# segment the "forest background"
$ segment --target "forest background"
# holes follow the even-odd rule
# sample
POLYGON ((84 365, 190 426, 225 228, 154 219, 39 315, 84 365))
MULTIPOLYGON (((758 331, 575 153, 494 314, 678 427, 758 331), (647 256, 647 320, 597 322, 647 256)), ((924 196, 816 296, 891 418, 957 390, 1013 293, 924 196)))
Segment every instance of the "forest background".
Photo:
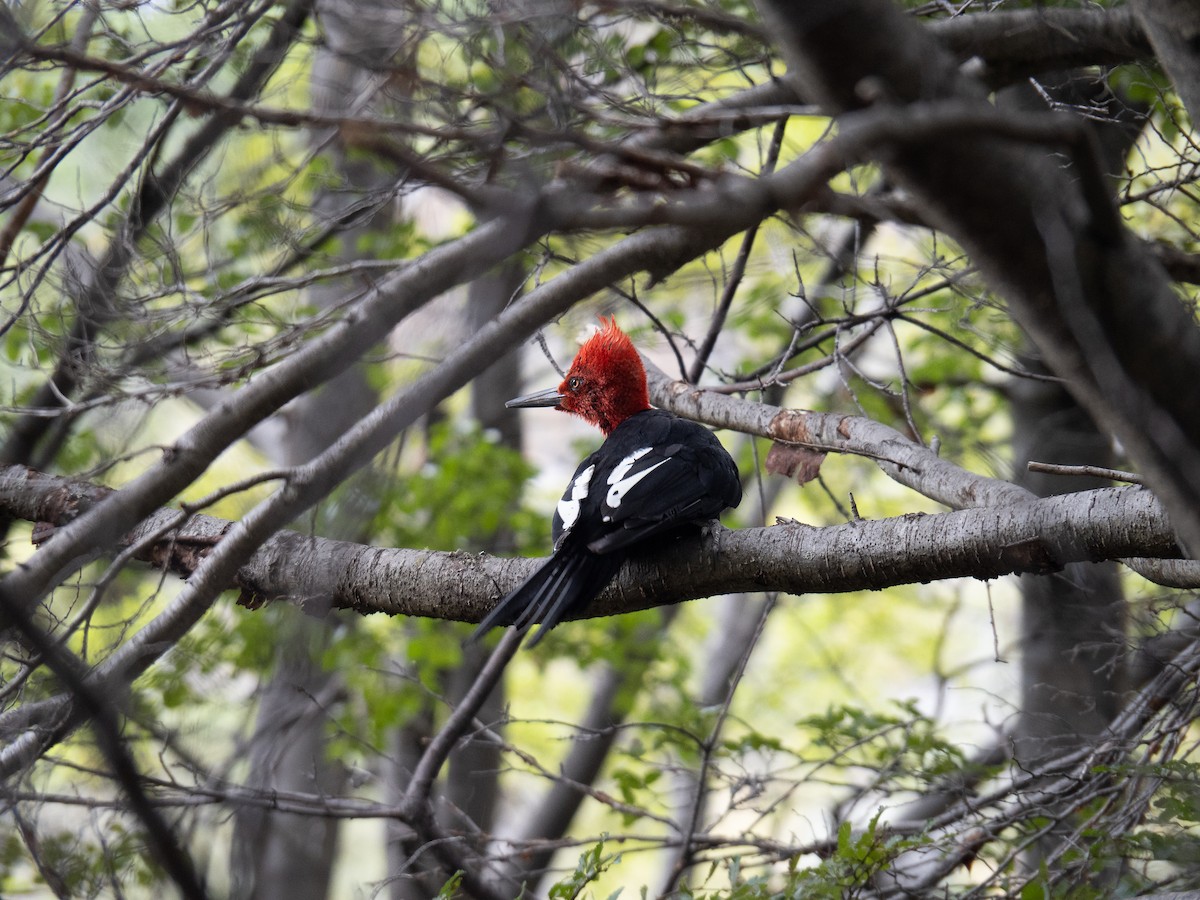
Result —
POLYGON ((1187 2, 635 2, 403 3, 339 0, 108 3, 43 0, 0 5, 0 515, 4 531, 0 569, 0 892, 21 896, 446 897, 1133 897, 1200 888, 1195 547, 1200 547, 1199 150, 1188 115, 1200 104, 1200 11, 1187 2), (589 613, 525 652, 512 634, 464 647, 473 623, 549 551, 549 514, 571 471, 599 436, 561 414, 506 412, 504 399, 556 382, 588 327, 612 312, 647 356, 655 404, 714 427, 739 464, 747 497, 725 526, 635 559, 589 613))

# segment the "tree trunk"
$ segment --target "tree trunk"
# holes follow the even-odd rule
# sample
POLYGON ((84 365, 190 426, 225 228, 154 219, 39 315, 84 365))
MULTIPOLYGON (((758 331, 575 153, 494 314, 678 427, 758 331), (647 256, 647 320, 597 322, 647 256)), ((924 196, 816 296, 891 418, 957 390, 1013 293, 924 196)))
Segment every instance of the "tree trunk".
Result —
MULTIPOLYGON (((1014 754, 1019 765, 1026 771, 1053 757, 1088 746, 1102 735, 1119 710, 1124 681, 1126 612, 1117 563, 1073 563, 1054 576, 1022 575, 1021 704, 1014 739, 1014 754)), ((1041 497, 1105 486, 1099 479, 1030 472, 1026 464, 1031 461, 1068 465, 1089 464, 1108 467, 1113 463, 1112 443, 1060 382, 1020 378, 1011 385, 1015 481, 1041 497)), ((1117 124, 1094 125, 1107 174, 1119 175, 1140 128, 1136 121, 1121 121, 1121 112, 1130 108, 1112 96, 1098 78, 1081 75, 1039 80, 1042 93, 1027 84, 1003 91, 998 104, 1026 110, 1045 110, 1044 95, 1071 108, 1108 108, 1116 114, 1117 124)), ((1051 832, 1025 858, 1034 869, 1059 848, 1062 836, 1051 832)), ((1047 370, 1035 357, 1025 360, 1025 368, 1047 375, 1047 370)))
MULTIPOLYGON (((327 724, 340 697, 338 676, 324 669, 320 661, 332 635, 329 621, 286 609, 270 610, 279 639, 275 670, 261 693, 255 731, 250 742, 251 770, 248 785, 266 793, 296 791, 325 797, 343 794, 347 775, 342 766, 329 758, 326 748, 327 724)), ((238 813, 234 830, 233 861, 234 897, 258 900, 321 900, 329 893, 339 825, 337 818, 297 815, 247 807, 238 813)), ((311 79, 314 111, 331 115, 364 110, 376 97, 380 64, 394 56, 402 41, 391 10, 382 5, 360 4, 349 17, 338 4, 320 3, 320 18, 329 39, 316 53, 311 79)), ((305 463, 326 449, 374 406, 378 399, 361 364, 349 368, 317 390, 297 398, 282 411, 274 428, 260 429, 256 438, 273 442, 262 448, 277 464, 287 466, 305 463)), ((369 211, 342 234, 339 255, 345 262, 358 259, 358 239, 390 226, 384 205, 389 180, 370 161, 349 158, 335 142, 329 151, 342 184, 316 197, 314 211, 332 224, 360 203, 369 211)), ((373 475, 368 470, 342 487, 333 521, 326 516, 314 530, 324 536, 364 539, 361 523, 372 518, 375 492, 361 487, 373 475)), ((308 301, 325 310, 345 301, 347 284, 329 280, 309 291, 308 301)), ((332 136, 318 133, 312 139, 318 145, 332 136)))

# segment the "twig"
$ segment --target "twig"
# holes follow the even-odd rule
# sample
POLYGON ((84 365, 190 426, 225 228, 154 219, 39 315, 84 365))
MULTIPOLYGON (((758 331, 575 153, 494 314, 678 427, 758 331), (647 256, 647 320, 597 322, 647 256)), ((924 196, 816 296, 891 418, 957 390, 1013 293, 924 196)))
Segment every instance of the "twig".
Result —
POLYGON ((1093 477, 1139 485, 1145 485, 1145 479, 1141 475, 1125 471, 1090 465, 1065 465, 1053 464, 1035 461, 1028 461, 1027 466, 1028 471, 1040 473, 1070 476, 1093 477))
POLYGON ((670 330, 637 296, 635 291, 626 291, 614 285, 610 289, 630 302, 649 318, 657 330, 664 336, 676 359, 682 379, 688 380, 688 372, 681 353, 670 330))
POLYGON ((434 781, 454 746, 473 724, 477 713, 500 679, 523 639, 524 631, 512 627, 506 631, 459 704, 436 735, 432 739, 415 767, 401 802, 402 817, 414 830, 452 870, 462 871, 464 882, 471 896, 487 900, 500 900, 504 895, 492 888, 456 849, 457 839, 440 831, 432 808, 431 797, 434 781))
MULTIPOLYGON (((734 298, 744 275, 748 259, 756 238, 761 222, 757 222, 744 233, 742 242, 706 335, 698 349, 688 374, 688 381, 694 384, 698 382, 706 366, 725 323, 734 298)), ((783 118, 776 125, 762 171, 764 175, 773 172, 778 160, 786 127, 787 118, 783 118)))
MULTIPOLYGON (((49 144, 44 149, 38 167, 43 169, 19 203, 0 233, 0 267, 4 266, 18 235, 27 222, 41 200, 54 168, 62 158, 55 159, 57 148, 49 144)), ((73 51, 82 52, 91 36, 95 22, 99 16, 99 6, 86 3, 70 46, 73 51)), ((57 110, 70 92, 75 83, 78 72, 73 66, 68 66, 61 76, 51 108, 57 110)))
POLYGON ((771 593, 764 604, 752 635, 745 647, 736 669, 731 677, 727 691, 709 735, 701 747, 701 757, 696 776, 696 785, 686 826, 682 831, 680 851, 660 898, 673 894, 685 871, 694 864, 696 848, 694 837, 699 826, 708 793, 708 776, 714 754, 730 711, 736 689, 740 683, 753 652, 758 645, 768 620, 777 603, 778 593, 771 593))
POLYGON ((438 733, 433 737, 415 768, 404 795, 403 808, 414 811, 412 818, 416 818, 415 809, 429 802, 433 782, 455 744, 471 725, 482 704, 501 677, 508 663, 515 654, 525 634, 519 629, 512 628, 506 631, 471 686, 438 733))

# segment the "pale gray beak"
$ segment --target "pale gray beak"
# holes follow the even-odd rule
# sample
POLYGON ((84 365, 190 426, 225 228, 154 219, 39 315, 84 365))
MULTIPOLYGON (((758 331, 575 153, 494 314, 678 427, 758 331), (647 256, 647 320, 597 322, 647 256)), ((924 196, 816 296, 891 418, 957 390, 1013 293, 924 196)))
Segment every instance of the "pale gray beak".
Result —
POLYGON ((539 391, 509 400, 505 404, 506 408, 524 408, 557 407, 564 398, 555 387, 539 391))

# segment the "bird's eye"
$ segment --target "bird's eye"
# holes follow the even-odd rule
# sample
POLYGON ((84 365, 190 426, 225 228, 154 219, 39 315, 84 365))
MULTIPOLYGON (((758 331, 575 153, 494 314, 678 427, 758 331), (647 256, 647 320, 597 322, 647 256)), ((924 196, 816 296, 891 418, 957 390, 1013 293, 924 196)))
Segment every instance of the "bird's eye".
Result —
POLYGON ((583 380, 580 376, 573 376, 568 379, 567 385, 569 390, 573 391, 578 391, 581 386, 582 386, 583 380))

